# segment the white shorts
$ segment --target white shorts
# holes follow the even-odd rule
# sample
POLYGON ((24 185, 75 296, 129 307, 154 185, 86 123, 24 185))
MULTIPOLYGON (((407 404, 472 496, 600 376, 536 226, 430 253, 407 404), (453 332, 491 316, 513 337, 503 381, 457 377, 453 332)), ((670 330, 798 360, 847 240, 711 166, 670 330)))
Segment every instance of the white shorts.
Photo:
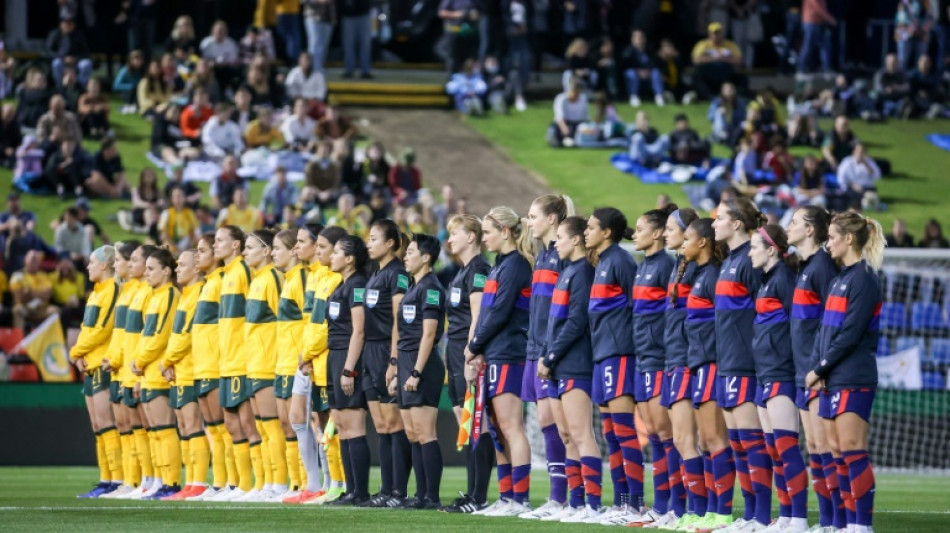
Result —
POLYGON ((312 382, 311 378, 309 374, 303 374, 299 369, 295 372, 292 390, 292 395, 300 395, 309 398, 311 394, 312 382))

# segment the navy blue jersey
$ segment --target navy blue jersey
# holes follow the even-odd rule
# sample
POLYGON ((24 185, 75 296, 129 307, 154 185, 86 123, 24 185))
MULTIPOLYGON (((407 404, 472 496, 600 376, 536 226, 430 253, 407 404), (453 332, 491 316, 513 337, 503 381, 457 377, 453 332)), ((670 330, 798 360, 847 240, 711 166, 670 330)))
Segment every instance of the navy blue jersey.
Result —
POLYGON ((409 287, 409 276, 400 260, 396 258, 387 263, 384 267, 375 271, 366 283, 366 295, 365 299, 366 317, 366 341, 390 341, 392 337, 393 319, 393 311, 392 304, 393 296, 397 294, 405 294, 409 287))
POLYGON ((536 258, 532 279, 530 308, 529 329, 527 347, 527 360, 537 360, 544 352, 544 341, 553 292, 564 263, 560 259, 552 241, 547 248, 539 252, 536 258))
POLYGON ((676 265, 671 274, 668 286, 668 293, 672 294, 675 286, 677 296, 676 300, 668 299, 665 321, 664 341, 666 357, 665 366, 666 370, 671 370, 679 366, 687 366, 687 361, 688 342, 685 324, 687 313, 687 303, 696 274, 696 266, 694 262, 689 262, 686 266, 682 278, 677 283, 678 271, 681 263, 687 260, 682 256, 678 256, 676 265))
POLYGON ((348 348, 353 331, 351 312, 351 308, 364 306, 365 298, 366 277, 360 274, 353 274, 336 288, 327 301, 328 333, 328 349, 335 350, 344 350, 348 348))
POLYGON ((630 254, 616 244, 612 244, 599 257, 591 290, 588 310, 592 342, 594 361, 601 361, 613 356, 627 356, 636 354, 632 337, 632 302, 630 297, 637 271, 637 266, 630 254))
POLYGON ((588 309, 590 294, 594 276, 594 269, 585 258, 565 264, 554 289, 546 333, 543 337, 546 341, 545 347, 546 358, 545 362, 552 370, 553 379, 577 379, 588 380, 592 378, 593 366, 588 309))
POLYGON ((641 372, 651 372, 665 369, 665 316, 669 301, 668 296, 668 283, 676 261, 664 250, 647 257, 638 267, 632 294, 633 300, 633 338, 637 359, 637 370, 641 372))
POLYGON ((817 353, 819 359, 813 370, 824 379, 826 388, 834 390, 843 388, 876 387, 878 383, 876 353, 879 337, 879 320, 882 301, 882 294, 879 278, 863 260, 849 267, 845 267, 832 281, 819 330, 817 353))
POLYGON ((718 370, 722 376, 755 376, 755 365, 752 352, 753 323, 756 315, 754 299, 761 282, 761 274, 753 269, 749 256, 750 242, 748 241, 731 251, 720 267, 719 276, 715 289, 715 311, 718 354, 718 370))
POLYGON ((486 360, 497 362, 519 362, 525 360, 531 289, 531 267, 527 260, 517 252, 514 251, 504 255, 498 255, 486 282, 483 294, 481 308, 474 336, 468 347, 473 354, 485 356, 486 360))
POLYGON ((398 313, 397 320, 399 335, 397 347, 400 352, 413 352, 417 357, 423 332, 423 321, 429 319, 437 321, 437 329, 432 349, 436 348, 444 332, 445 316, 445 291, 435 274, 430 272, 411 287, 402 300, 398 313))
POLYGON ((485 258, 479 255, 474 257, 469 263, 460 269, 449 286, 448 324, 448 339, 464 341, 468 340, 472 317, 470 297, 472 293, 479 293, 483 292, 491 266, 485 258))
POLYGON ((824 308, 823 304, 827 298, 831 281, 837 273, 837 268, 830 256, 824 249, 820 249, 800 265, 793 297, 790 325, 791 331, 791 340, 796 372, 796 384, 800 387, 805 387, 805 376, 816 364, 816 342, 824 308))
POLYGON ((753 351, 755 361, 756 377, 760 383, 779 382, 792 382, 795 376, 795 370, 791 347, 789 318, 791 312, 795 278, 795 273, 781 260, 771 271, 763 274, 761 286, 756 295, 756 316, 754 324, 753 351))
POLYGON ((717 359, 717 343, 715 322, 716 312, 714 304, 715 288, 718 276, 717 265, 710 261, 703 265, 696 265, 694 272, 694 280, 686 304, 686 316, 685 321, 688 344, 687 357, 687 364, 692 370, 706 363, 715 363, 717 359))

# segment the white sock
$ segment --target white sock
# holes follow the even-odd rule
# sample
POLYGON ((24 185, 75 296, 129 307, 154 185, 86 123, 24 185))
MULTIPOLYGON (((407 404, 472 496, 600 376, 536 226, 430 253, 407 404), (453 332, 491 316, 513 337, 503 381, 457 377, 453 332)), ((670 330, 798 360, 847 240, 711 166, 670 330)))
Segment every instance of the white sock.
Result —
POLYGON ((316 438, 309 423, 291 425, 298 439, 298 446, 303 464, 307 474, 307 485, 306 490, 313 492, 320 490, 319 477, 319 470, 318 446, 316 438))
MULTIPOLYGON (((321 446, 318 446, 318 450, 320 465, 323 475, 323 481, 322 486, 323 490, 328 490, 331 486, 331 479, 325 447, 321 446)), ((323 436, 322 433, 317 436, 318 442, 322 440, 323 436)))

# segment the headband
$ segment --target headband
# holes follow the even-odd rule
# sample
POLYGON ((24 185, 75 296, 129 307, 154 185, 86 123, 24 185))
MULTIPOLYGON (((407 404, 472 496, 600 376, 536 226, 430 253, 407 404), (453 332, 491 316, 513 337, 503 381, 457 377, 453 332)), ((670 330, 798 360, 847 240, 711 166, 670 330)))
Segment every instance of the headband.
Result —
POLYGON ((267 248, 271 248, 271 246, 267 245, 263 239, 257 235, 253 233, 249 234, 260 242, 263 247, 267 248))
POLYGON ((677 224, 682 230, 686 230, 687 226, 684 222, 681 216, 679 208, 670 215, 674 218, 674 220, 677 224))
MULTIPOLYGON (((757 229, 758 233, 769 245, 777 250, 781 250, 781 249, 768 234, 766 230, 762 227, 757 229)), ((783 253, 783 257, 789 257, 789 252, 783 253)))

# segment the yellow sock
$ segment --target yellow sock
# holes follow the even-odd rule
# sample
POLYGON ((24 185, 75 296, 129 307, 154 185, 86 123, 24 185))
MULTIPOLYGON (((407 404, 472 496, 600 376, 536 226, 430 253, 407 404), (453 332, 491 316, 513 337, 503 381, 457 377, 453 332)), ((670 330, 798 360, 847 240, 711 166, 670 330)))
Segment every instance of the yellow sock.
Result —
POLYGON ((301 479, 301 475, 299 447, 296 437, 292 438, 285 438, 286 445, 285 450, 285 455, 290 489, 298 489, 304 486, 301 479))
POLYGON ((179 441, 181 461, 184 465, 185 470, 184 479, 184 486, 189 486, 193 482, 195 473, 193 468, 194 464, 191 446, 191 438, 181 438, 179 441))
MULTIPOLYGON (((270 439, 267 433, 262 420, 259 418, 255 417, 255 423, 257 431, 261 438, 261 451, 264 485, 269 487, 273 482, 273 467, 269 451, 270 447, 270 439)), ((253 459, 253 451, 252 453, 252 461, 253 459)), ((258 486, 256 481, 255 486, 258 486)))
POLYGON ((209 443, 204 433, 199 432, 192 435, 190 441, 193 465, 193 475, 192 482, 201 485, 205 485, 210 461, 211 457, 209 443))
POLYGON ((272 483, 276 485, 287 485, 288 481, 288 466, 286 450, 286 439, 279 418, 273 418, 262 422, 268 437, 269 452, 273 469, 273 478, 272 483))
POLYGON ((220 433, 223 439, 225 447, 225 461, 227 476, 227 485, 232 487, 240 485, 240 473, 237 467, 235 450, 234 449, 233 439, 229 432, 225 429, 220 433))
POLYGON ((121 460, 121 445, 119 433, 115 427, 111 427, 102 432, 101 436, 108 467, 111 473, 110 478, 113 482, 122 482, 124 478, 121 460))
POLYGON ((131 450, 132 433, 120 433, 121 463, 124 483, 130 486, 135 486, 135 482, 130 468, 131 464, 129 459, 131 450))
POLYGON ((164 474, 164 460, 160 437, 155 429, 148 429, 147 433, 149 445, 149 457, 152 464, 153 475, 155 478, 162 479, 164 474))
POLYGON ((207 425, 207 438, 204 440, 210 440, 210 459, 213 477, 212 486, 216 488, 224 487, 227 483, 227 471, 226 462, 225 441, 222 432, 226 432, 223 425, 224 424, 207 425))
POLYGON ((140 468, 142 477, 151 478, 155 475, 151 458, 151 449, 150 445, 151 441, 149 438, 147 430, 143 428, 136 428, 133 432, 135 443, 135 451, 136 461, 140 468))
POLYGON ((159 431, 161 446, 163 454, 163 467, 164 465, 163 480, 164 484, 170 486, 181 484, 182 466, 182 450, 177 430, 175 427, 169 427, 159 431))
POLYGON ((338 434, 335 434, 329 441, 326 451, 327 462, 329 467, 331 480, 335 482, 344 482, 345 478, 344 474, 340 448, 340 440, 338 434))
POLYGON ((127 435, 128 446, 123 448, 123 452, 127 463, 128 473, 126 476, 126 481, 130 486, 137 487, 141 484, 142 473, 139 462, 137 457, 135 436, 132 430, 127 435))
POLYGON ((253 470, 254 480, 253 489, 262 490, 265 484, 265 471, 262 450, 262 442, 258 442, 249 445, 250 449, 250 455, 251 465, 253 470))
POLYGON ((251 451, 248 442, 246 440, 233 443, 234 460, 237 472, 238 480, 237 486, 242 490, 246 492, 252 490, 253 486, 251 451))
POLYGON ((97 433, 95 436, 96 450, 96 458, 100 473, 100 481, 107 482, 111 480, 111 472, 106 454, 105 443, 101 434, 97 433))

